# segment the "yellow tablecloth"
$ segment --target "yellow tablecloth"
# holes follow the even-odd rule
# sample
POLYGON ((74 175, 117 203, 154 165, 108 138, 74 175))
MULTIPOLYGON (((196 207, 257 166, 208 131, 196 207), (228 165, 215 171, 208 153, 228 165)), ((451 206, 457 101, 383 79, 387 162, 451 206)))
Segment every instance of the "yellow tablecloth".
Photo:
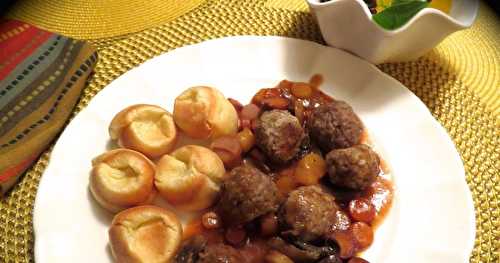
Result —
MULTIPOLYGON (((98 47, 100 58, 94 75, 75 110, 75 114, 83 108, 96 93, 121 74, 154 56, 181 46, 223 36, 247 34, 264 35, 281 35, 312 40, 322 42, 318 29, 303 0, 118 0, 98 1, 76 0, 23 0, 16 3, 6 16, 37 25, 43 28, 77 38, 90 40, 98 47)), ((472 191, 476 208, 477 236, 471 262, 499 262, 500 238, 499 210, 498 203, 500 192, 500 127, 499 123, 500 103, 500 19, 488 6, 481 4, 478 19, 471 29, 455 33, 424 57, 414 62, 379 65, 382 70, 400 81, 422 99, 434 115, 447 130, 454 141, 463 159, 467 174, 467 180, 472 191)), ((0 262, 33 262, 32 207, 38 183, 49 158, 49 149, 6 198, 0 201, 0 262)))

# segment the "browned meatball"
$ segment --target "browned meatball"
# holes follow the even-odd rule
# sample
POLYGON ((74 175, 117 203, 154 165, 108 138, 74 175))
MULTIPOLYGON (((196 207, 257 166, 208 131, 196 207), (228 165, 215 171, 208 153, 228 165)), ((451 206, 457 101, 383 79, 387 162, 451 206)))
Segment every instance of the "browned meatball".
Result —
POLYGON ((197 263, 241 263, 242 257, 238 251, 232 247, 222 244, 212 244, 214 245, 209 245, 199 254, 199 258, 197 263))
POLYGON ((306 186, 298 188, 290 193, 281 210, 282 219, 291 230, 286 232, 298 237, 304 241, 312 241, 322 236, 327 233, 332 225, 335 224, 336 214, 338 207, 335 202, 334 197, 325 191, 320 186, 315 185, 311 186, 306 186))
POLYGON ((380 161, 378 156, 368 145, 358 145, 350 148, 334 150, 327 154, 326 159, 327 167, 330 181, 335 185, 356 190, 361 190, 371 185, 378 175, 380 171, 379 165, 380 161))
POLYGON ((220 200, 217 205, 216 209, 222 220, 227 225, 236 225, 248 222, 260 216, 268 213, 277 211, 279 204, 279 199, 277 187, 270 177, 266 175, 256 168, 249 165, 242 165, 231 170, 229 178, 223 183, 220 200))
POLYGON ((259 118, 256 124, 255 133, 257 146, 268 156, 270 160, 276 163, 285 163, 291 160, 299 153, 301 145, 305 137, 305 132, 298 119, 287 111, 283 110, 271 110, 263 113, 259 118))
POLYGON ((320 105, 312 110, 311 114, 307 120, 307 128, 310 136, 318 145, 323 151, 328 152, 333 149, 350 147, 360 142, 360 138, 363 130, 363 125, 361 121, 350 106, 346 102, 340 101, 334 101, 329 103, 320 105))

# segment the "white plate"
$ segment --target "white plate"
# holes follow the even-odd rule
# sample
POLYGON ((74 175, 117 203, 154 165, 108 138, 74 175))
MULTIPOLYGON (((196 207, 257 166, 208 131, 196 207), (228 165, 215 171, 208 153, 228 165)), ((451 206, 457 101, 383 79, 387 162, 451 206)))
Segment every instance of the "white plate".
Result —
POLYGON ((324 91, 351 104, 369 130, 377 150, 390 165, 396 189, 394 204, 388 216, 376 233, 374 245, 363 255, 371 262, 437 262, 467 262, 472 249, 475 235, 473 202, 465 179, 463 166, 451 140, 423 103, 401 84, 368 63, 342 51, 306 41, 277 37, 255 37, 250 36, 219 39, 181 48, 154 58, 118 78, 96 96, 89 104, 66 128, 53 150, 50 162, 40 182, 34 210, 35 258, 37 263, 78 262, 111 262, 107 232, 112 216, 100 209, 88 193, 88 179, 92 158, 110 148, 107 126, 116 112, 129 105, 139 103, 158 104, 172 111, 174 98, 187 87, 198 85, 210 85, 218 88, 227 96, 247 103, 258 89, 273 86, 283 78, 305 82, 313 73, 321 73, 325 78, 324 91))

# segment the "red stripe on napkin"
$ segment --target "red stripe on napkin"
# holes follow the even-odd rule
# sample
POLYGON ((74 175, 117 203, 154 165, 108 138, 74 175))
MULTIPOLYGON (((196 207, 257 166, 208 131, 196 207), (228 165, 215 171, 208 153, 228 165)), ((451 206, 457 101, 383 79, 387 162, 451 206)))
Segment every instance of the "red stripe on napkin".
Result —
POLYGON ((0 173, 0 182, 4 181, 25 171, 37 157, 39 155, 32 155, 18 164, 5 170, 1 175, 0 173))
MULTIPOLYGON (((6 77, 14 68, 31 54, 49 38, 53 35, 52 33, 40 30, 31 26, 24 31, 9 38, 9 41, 0 41, 0 80, 6 77)), ((0 31, 0 35, 6 32, 4 31, 0 31)))

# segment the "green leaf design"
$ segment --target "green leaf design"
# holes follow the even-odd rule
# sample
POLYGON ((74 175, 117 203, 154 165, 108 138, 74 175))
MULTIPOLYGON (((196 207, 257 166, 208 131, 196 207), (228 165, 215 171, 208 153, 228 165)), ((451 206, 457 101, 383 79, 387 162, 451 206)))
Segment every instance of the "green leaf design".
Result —
MULTIPOLYGON (((400 4, 402 4, 410 2, 416 2, 416 0, 393 0, 392 2, 392 6, 400 4)), ((424 1, 419 1, 422 2, 424 1)))
POLYGON ((424 1, 412 0, 394 0, 391 6, 381 12, 376 14, 372 17, 375 22, 384 28, 389 30, 393 30, 398 28, 402 26, 406 23, 415 15, 424 8, 428 6, 428 2, 424 1))

